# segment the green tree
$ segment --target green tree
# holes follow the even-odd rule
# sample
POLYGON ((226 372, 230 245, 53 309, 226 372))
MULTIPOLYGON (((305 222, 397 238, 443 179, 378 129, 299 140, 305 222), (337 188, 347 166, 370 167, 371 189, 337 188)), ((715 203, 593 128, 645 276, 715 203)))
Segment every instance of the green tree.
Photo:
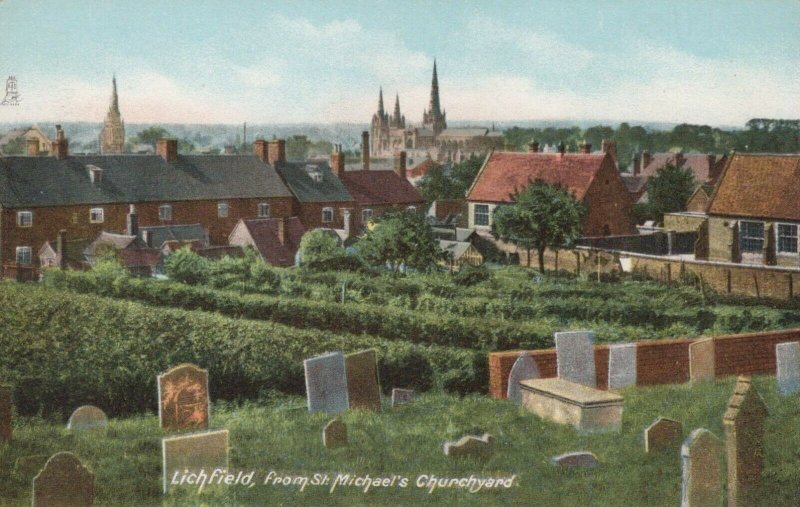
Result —
POLYGON ((337 239, 331 234, 325 231, 317 229, 310 231, 303 235, 299 246, 299 250, 302 266, 313 266, 323 264, 345 253, 339 245, 337 239))
POLYGON ((474 181, 486 158, 473 156, 468 159, 452 166, 450 173, 452 178, 457 184, 459 188, 460 197, 464 197, 474 181))
POLYGON ((3 148, 2 152, 7 155, 22 155, 26 153, 27 148, 26 144, 27 142, 25 136, 20 136, 15 138, 6 144, 3 148))
POLYGON ((170 136, 170 133, 165 129, 159 126, 152 126, 143 130, 133 137, 132 142, 135 144, 148 144, 155 148, 158 140, 162 138, 166 138, 170 136))
POLYGON ((581 226, 585 213, 585 207, 566 189, 537 180, 515 195, 514 204, 496 207, 493 215, 492 232, 495 237, 503 241, 511 243, 527 251, 527 265, 530 266, 531 251, 535 249, 538 255, 539 270, 544 274, 544 253, 547 248, 559 249, 570 245, 580 236, 581 226))
POLYGON ((689 167, 679 167, 669 164, 657 171, 655 176, 649 179, 647 189, 649 214, 655 220, 662 222, 664 213, 686 210, 687 201, 695 190, 696 184, 692 171, 689 167))
POLYGON ((375 220, 375 224, 357 244, 359 252, 369 264, 387 267, 396 273, 404 266, 423 272, 430 271, 442 257, 441 253, 429 227, 422 216, 416 213, 390 212, 375 220))
POLYGON ((440 164, 433 162, 429 170, 421 179, 417 187, 422 197, 429 203, 441 199, 450 199, 463 197, 463 194, 459 195, 459 188, 455 181, 445 172, 445 168, 440 164))
POLYGON ((168 277, 180 282, 194 285, 207 283, 209 275, 210 263, 206 258, 202 257, 186 246, 169 255, 165 261, 165 271, 168 277))

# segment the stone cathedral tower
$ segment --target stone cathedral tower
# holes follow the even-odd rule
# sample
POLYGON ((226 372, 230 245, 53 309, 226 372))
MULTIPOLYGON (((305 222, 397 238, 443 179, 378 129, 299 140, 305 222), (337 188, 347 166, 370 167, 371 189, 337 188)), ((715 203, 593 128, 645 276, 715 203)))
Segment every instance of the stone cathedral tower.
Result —
POLYGON ((125 140, 124 125, 119 108, 116 81, 115 76, 112 80, 113 87, 111 101, 100 136, 100 152, 103 154, 122 154, 125 140))

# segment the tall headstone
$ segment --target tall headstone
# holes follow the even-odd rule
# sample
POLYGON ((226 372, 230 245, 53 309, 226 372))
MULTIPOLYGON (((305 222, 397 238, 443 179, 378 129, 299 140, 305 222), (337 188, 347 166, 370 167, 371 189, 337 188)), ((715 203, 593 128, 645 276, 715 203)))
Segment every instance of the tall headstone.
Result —
POLYGON ((414 390, 409 389, 393 388, 391 402, 393 407, 404 404, 409 403, 414 399, 415 394, 414 390))
POLYGON ((9 443, 12 439, 12 392, 10 387, 5 385, 0 385, 0 443, 9 443))
POLYGON ((69 419, 67 429, 77 431, 91 430, 95 432, 103 432, 107 429, 108 421, 106 414, 100 408, 90 405, 84 405, 75 410, 69 419))
POLYGON ((326 424, 323 430, 323 444, 326 448, 331 449, 347 446, 348 442, 347 427, 340 419, 335 419, 326 424))
POLYGON ((162 449, 163 491, 166 495, 174 477, 177 472, 179 476, 185 472, 194 473, 204 469, 209 476, 215 468, 228 469, 229 451, 229 430, 218 430, 206 432, 176 436, 162 439, 162 449))
POLYGON ((777 375, 778 390, 780 394, 785 396, 800 392, 800 342, 789 342, 776 344, 776 353, 777 375))
POLYGON ((75 455, 69 452, 60 452, 49 458, 44 467, 33 480, 33 488, 32 503, 33 507, 80 507, 93 505, 95 489, 95 476, 75 455))
POLYGON ((522 404, 522 394, 520 386, 520 381, 534 379, 540 377, 540 373, 532 356, 526 353, 522 353, 512 366, 508 379, 507 394, 507 399, 517 404, 522 404))
POLYGON ((682 465, 682 492, 681 507, 698 507, 721 506, 723 501, 722 494, 721 464, 722 450, 722 444, 718 438, 706 429, 701 428, 693 430, 683 444, 681 449, 682 465))
POLYGON ((309 412, 318 412, 337 413, 345 411, 349 408, 349 404, 345 360, 344 355, 340 352, 332 352, 304 360, 304 368, 308 408, 309 412))
POLYGON ((166 431, 174 431, 186 429, 208 429, 210 413, 208 382, 208 371, 191 364, 181 364, 158 376, 159 416, 161 427, 166 431))
POLYGON ((637 348, 635 344, 631 343, 627 344, 617 344, 609 346, 608 377, 608 389, 619 389, 633 385, 636 385, 637 375, 637 368, 636 364, 637 356, 637 348))
POLYGON ((768 414, 766 406, 747 376, 740 376, 737 382, 723 419, 724 426, 728 476, 728 506, 732 507, 753 504, 760 484, 763 467, 764 445, 764 421, 768 414))
POLYGON ((644 430, 644 438, 645 452, 650 453, 671 450, 676 450, 681 446, 683 428, 680 422, 662 417, 658 417, 653 423, 644 430))
POLYGON ((713 338, 705 338, 692 342, 689 346, 689 359, 690 379, 692 382, 714 380, 715 376, 715 347, 713 338))
POLYGON ((380 412, 381 408, 381 395, 378 374, 377 353, 374 349, 370 349, 350 354, 345 356, 345 366, 346 370, 348 399, 350 408, 361 408, 380 412))
POLYGON ((576 332, 555 332, 555 339, 557 362, 557 374, 559 378, 591 387, 596 387, 596 374, 594 356, 594 342, 595 336, 592 331, 578 331, 576 332))

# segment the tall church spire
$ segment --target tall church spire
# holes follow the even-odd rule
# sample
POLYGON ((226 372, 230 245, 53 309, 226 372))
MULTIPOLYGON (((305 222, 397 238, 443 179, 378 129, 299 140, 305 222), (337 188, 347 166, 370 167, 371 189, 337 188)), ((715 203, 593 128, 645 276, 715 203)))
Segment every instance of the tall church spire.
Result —
POLYGON ((112 85, 113 87, 111 101, 110 110, 114 112, 119 113, 119 107, 117 89, 115 74, 112 78, 112 85))
POLYGON ((116 79, 113 75, 112 82, 112 94, 109 107, 100 136, 100 151, 104 154, 118 154, 123 152, 125 138, 124 125, 119 108, 116 79))
POLYGON ((396 120, 399 120, 401 115, 400 113, 399 94, 400 93, 396 94, 396 100, 394 108, 394 116, 396 120))
POLYGON ((378 113, 379 117, 383 118, 385 113, 384 108, 384 104, 382 92, 382 87, 380 87, 379 92, 379 96, 378 113))
POLYGON ((431 89, 431 94, 429 108, 429 113, 433 115, 435 119, 441 116, 439 93, 438 79, 436 61, 434 58, 433 75, 431 89))

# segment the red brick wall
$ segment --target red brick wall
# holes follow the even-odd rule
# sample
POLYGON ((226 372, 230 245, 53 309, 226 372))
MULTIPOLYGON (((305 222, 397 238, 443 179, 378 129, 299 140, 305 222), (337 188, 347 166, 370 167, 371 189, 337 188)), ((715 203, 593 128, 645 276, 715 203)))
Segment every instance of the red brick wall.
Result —
POLYGON ((295 215, 299 217, 301 221, 307 230, 320 227, 327 227, 341 229, 344 227, 343 220, 343 210, 346 209, 354 210, 354 202, 325 202, 323 203, 297 203, 295 215), (334 221, 329 223, 322 223, 322 209, 326 207, 333 208, 334 216, 334 221))
POLYGON ((718 337, 714 339, 715 349, 715 376, 720 377, 728 375, 753 374, 769 374, 774 375, 776 371, 776 361, 775 346, 779 343, 794 341, 800 341, 800 329, 794 329, 769 332, 755 333, 718 337))
POLYGON ((615 235, 635 234, 636 230, 632 215, 632 208, 633 204, 629 193, 623 182, 610 157, 607 157, 595 177, 583 201, 587 209, 587 214, 582 229, 583 236, 606 236, 605 226, 608 226, 608 234, 615 235))

